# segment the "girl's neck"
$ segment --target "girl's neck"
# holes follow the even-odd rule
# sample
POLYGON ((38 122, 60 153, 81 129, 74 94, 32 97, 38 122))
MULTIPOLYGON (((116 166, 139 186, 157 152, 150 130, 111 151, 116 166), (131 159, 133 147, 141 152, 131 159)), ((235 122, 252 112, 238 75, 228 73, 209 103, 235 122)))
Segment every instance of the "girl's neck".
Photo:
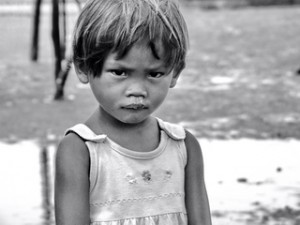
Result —
POLYGON ((155 149, 159 145, 160 139, 160 135, 159 128, 157 120, 153 117, 149 117, 145 120, 139 123, 133 124, 127 124, 122 122, 115 119, 107 118, 105 114, 101 112, 98 108, 95 113, 87 120, 86 125, 92 129, 96 134, 106 134, 109 138, 123 147, 136 151, 150 151, 155 149))

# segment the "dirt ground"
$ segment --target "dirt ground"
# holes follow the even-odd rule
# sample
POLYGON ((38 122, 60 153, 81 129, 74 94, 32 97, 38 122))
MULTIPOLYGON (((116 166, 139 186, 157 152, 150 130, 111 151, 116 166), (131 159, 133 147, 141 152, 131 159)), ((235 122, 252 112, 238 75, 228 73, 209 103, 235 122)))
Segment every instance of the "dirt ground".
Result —
MULTIPOLYGON (((300 6, 287 7, 246 8, 233 10, 219 10, 203 11, 196 7, 183 9, 190 33, 190 48, 187 67, 182 74, 178 85, 170 94, 165 104, 156 114, 165 120, 182 124, 201 139, 225 139, 229 140, 245 138, 265 140, 274 139, 279 140, 300 139, 300 77, 294 72, 300 68, 300 6)), ((41 22, 39 62, 31 62, 29 57, 32 19, 31 12, 21 12, 14 13, 0 12, 0 25, 1 29, 0 44, 0 140, 10 143, 25 139, 37 139, 42 145, 51 143, 56 144, 66 128, 84 120, 96 107, 95 102, 88 88, 78 82, 73 69, 70 74, 65 91, 65 101, 53 101, 54 89, 53 48, 51 40, 50 15, 45 12, 41 22)), ((265 220, 283 215, 288 218, 288 222, 267 222, 262 219, 259 224, 287 224, 294 225, 299 224, 299 209, 284 207, 274 211, 262 208, 265 220)), ((68 28, 70 34, 76 14, 73 10, 69 15, 68 28)))

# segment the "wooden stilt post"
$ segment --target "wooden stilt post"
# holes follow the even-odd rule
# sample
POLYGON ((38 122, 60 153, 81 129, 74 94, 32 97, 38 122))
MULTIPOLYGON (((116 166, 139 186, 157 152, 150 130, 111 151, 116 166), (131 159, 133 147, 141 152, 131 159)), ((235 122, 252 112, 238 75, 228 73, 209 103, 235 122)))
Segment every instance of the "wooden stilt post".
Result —
POLYGON ((31 60, 33 61, 37 61, 38 59, 39 40, 39 29, 40 15, 40 11, 42 0, 36 0, 35 2, 35 6, 33 22, 33 33, 32 37, 31 54, 31 60))

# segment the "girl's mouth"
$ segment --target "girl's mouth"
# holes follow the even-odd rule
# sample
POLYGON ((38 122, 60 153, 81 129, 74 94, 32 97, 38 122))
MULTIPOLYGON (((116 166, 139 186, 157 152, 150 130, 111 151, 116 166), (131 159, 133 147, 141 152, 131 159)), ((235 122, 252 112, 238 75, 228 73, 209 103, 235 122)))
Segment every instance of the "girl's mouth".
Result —
POLYGON ((121 107, 125 109, 136 110, 140 110, 148 108, 145 103, 143 97, 139 97, 131 96, 129 99, 128 103, 125 106, 121 107))
POLYGON ((123 107, 125 109, 139 110, 148 108, 143 104, 130 104, 123 107))

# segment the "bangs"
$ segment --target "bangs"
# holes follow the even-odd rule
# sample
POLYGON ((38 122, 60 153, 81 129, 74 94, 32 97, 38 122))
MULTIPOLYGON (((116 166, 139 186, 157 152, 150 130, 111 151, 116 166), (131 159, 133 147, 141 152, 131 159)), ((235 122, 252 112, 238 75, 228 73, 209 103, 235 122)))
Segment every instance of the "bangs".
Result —
POLYGON ((136 44, 142 43, 147 45, 156 59, 163 60, 168 68, 173 65, 175 61, 176 52, 175 52, 179 50, 178 46, 174 40, 169 36, 167 32, 163 32, 164 27, 161 26, 162 29, 154 29, 152 30, 145 26, 141 25, 133 34, 117 37, 114 43, 114 47, 111 51, 117 53, 117 59, 120 59, 124 57, 132 47, 136 44))

